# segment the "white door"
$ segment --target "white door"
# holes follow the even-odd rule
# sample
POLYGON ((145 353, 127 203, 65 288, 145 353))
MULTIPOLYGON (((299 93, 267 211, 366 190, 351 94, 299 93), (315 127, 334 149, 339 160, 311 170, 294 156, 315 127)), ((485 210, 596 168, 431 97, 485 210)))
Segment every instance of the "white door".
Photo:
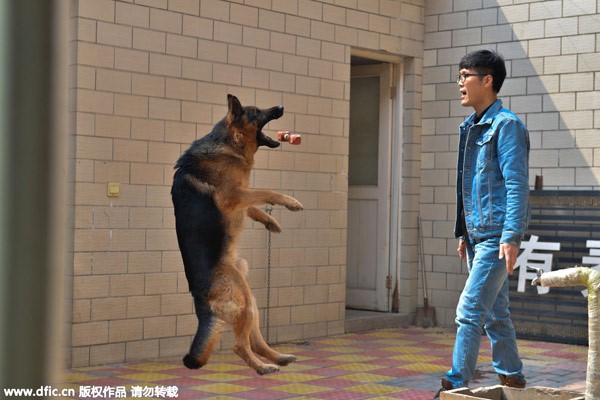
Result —
POLYGON ((353 66, 351 70, 350 106, 348 216, 347 264, 346 307, 382 311, 389 311, 388 290, 387 280, 390 270, 389 249, 390 205, 390 165, 391 111, 390 88, 390 64, 384 64, 353 66))

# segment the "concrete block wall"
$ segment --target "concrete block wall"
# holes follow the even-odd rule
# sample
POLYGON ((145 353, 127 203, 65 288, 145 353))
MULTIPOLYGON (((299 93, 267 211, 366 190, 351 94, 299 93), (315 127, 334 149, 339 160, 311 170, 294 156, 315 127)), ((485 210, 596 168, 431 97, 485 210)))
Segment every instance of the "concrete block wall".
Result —
POLYGON ((466 279, 466 269, 456 256, 456 242, 452 235, 455 201, 454 193, 458 126, 473 110, 460 107, 458 89, 455 82, 460 58, 469 51, 482 48, 494 49, 504 55, 507 64, 508 76, 500 93, 505 105, 513 110, 528 126, 531 142, 530 165, 530 182, 533 189, 536 174, 543 176, 544 188, 594 190, 600 189, 600 96, 600 2, 593 0, 520 1, 486 0, 431 0, 426 2, 423 84, 423 121, 421 187, 421 212, 425 220, 425 237, 426 267, 430 276, 431 302, 438 310, 438 323, 452 325, 458 297, 466 279))
MULTIPOLYGON (((197 325, 176 241, 170 191, 174 163, 192 141, 206 134, 226 113, 226 95, 233 92, 243 103, 266 107, 283 103, 287 111, 282 119, 270 123, 264 131, 271 136, 281 128, 303 134, 303 144, 258 152, 251 186, 273 189, 298 197, 306 210, 295 214, 275 206, 273 214, 283 226, 283 233, 272 237, 270 292, 266 290, 268 250, 265 228, 249 221, 239 247, 250 266, 249 280, 261 310, 261 326, 265 326, 267 295, 271 306, 269 317, 271 343, 343 333, 344 325, 349 89, 351 47, 407 56, 406 144, 419 143, 424 5, 422 0, 270 1, 172 0, 80 0, 72 2, 71 103, 75 157, 72 322, 70 360, 74 367, 185 354, 197 325), (119 183, 119 197, 107 197, 108 182, 119 183)), ((408 168, 406 192, 418 197, 419 167, 408 168)), ((417 145, 405 157, 413 164, 419 157, 417 145)), ((415 216, 419 203, 413 200, 404 207, 415 216)), ((231 346, 231 334, 224 334, 221 346, 231 346)))

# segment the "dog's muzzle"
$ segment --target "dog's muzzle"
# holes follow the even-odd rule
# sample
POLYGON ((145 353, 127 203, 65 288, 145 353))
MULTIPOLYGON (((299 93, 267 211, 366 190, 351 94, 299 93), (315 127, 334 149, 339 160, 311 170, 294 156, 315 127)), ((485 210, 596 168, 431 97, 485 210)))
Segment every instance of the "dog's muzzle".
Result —
POLYGON ((284 106, 276 106, 269 109, 265 114, 265 118, 263 123, 259 126, 259 130, 257 134, 257 142, 258 146, 266 146, 270 148, 275 148, 281 145, 279 142, 265 135, 262 131, 262 127, 272 120, 280 118, 284 113, 284 106))

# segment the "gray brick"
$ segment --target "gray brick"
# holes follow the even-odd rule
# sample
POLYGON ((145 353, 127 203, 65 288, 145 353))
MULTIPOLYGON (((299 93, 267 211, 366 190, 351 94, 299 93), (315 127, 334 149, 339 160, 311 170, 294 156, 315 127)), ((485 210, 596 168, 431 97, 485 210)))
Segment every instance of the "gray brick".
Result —
MULTIPOLYGON (((492 43, 507 42, 512 40, 512 27, 508 24, 501 25, 484 26, 482 30, 482 43, 492 43)), ((524 57, 526 53, 522 52, 523 53, 522 57, 524 57)))
MULTIPOLYGON (((593 128, 593 111, 589 110, 590 111, 567 111, 561 113, 561 120, 560 129, 589 129, 593 128)), ((596 147, 598 142, 598 137, 596 137, 596 147)))
POLYGON ((424 69, 423 74, 423 82, 427 84, 438 83, 449 83, 452 79, 451 68, 447 66, 442 66, 440 67, 429 67, 424 69))
MULTIPOLYGON (((577 110, 600 110, 600 92, 596 91, 589 91, 587 92, 581 92, 577 93, 577 110)), ((598 142, 600 145, 600 137, 598 142)))
MULTIPOLYGON (((529 129, 529 131, 530 145, 532 149, 537 149, 542 148, 542 132, 536 131, 531 130, 533 129, 529 129)), ((525 119, 521 118, 525 122, 526 118, 525 119)))
MULTIPOLYGON (((464 287, 468 275, 464 274, 453 273, 451 274, 447 274, 447 286, 448 290, 454 290, 460 293, 464 287)), ((459 272, 463 267, 461 264, 461 260, 455 255, 453 256, 449 256, 447 262, 449 267, 453 268, 451 272, 459 272)))
POLYGON ((596 167, 586 167, 584 168, 577 168, 576 171, 575 184, 579 186, 587 185, 592 186, 598 187, 600 182, 600 168, 596 167))
POLYGON ((436 89, 437 85, 433 84, 431 85, 423 85, 422 90, 422 100, 425 101, 433 101, 437 99, 436 96, 436 89))
POLYGON ((437 100, 459 100, 459 89, 458 85, 454 82, 446 84, 441 84, 437 85, 436 96, 437 100))
POLYGON ((590 0, 565 0, 563 8, 563 16, 566 17, 578 15, 590 15, 596 13, 597 2, 590 0))
POLYGON ((439 30, 451 30, 462 29, 467 28, 467 12, 460 12, 458 13, 443 14, 439 16, 439 30))
MULTIPOLYGON (((482 8, 482 1, 480 0, 454 0, 453 5, 454 11, 468 11, 482 8)), ((488 7, 483 7, 486 8, 488 7)))
POLYGON ((557 131, 545 132, 542 139, 542 148, 552 148, 556 149, 565 148, 573 148, 575 145, 575 139, 570 131, 566 130, 561 131, 557 131))
POLYGON ((560 92, 569 92, 590 90, 591 88, 590 82, 592 82, 594 78, 594 72, 588 72, 590 73, 566 74, 560 76, 560 92))
POLYGON ((433 102, 423 102, 423 118, 434 117, 449 117, 449 106, 448 101, 435 101, 433 102))
POLYGON ((597 71, 600 64, 600 53, 590 53, 588 54, 582 54, 578 56, 578 72, 597 71))
POLYGON ((551 93, 558 92, 559 84, 559 75, 544 75, 542 76, 538 76, 528 77, 527 82, 527 94, 544 93, 551 93))
POLYGON ((593 149, 563 149, 558 151, 559 163, 559 167, 587 167, 592 165, 593 159, 593 149))
POLYGON ((525 22, 517 23, 513 24, 514 36, 514 40, 524 40, 535 39, 544 37, 544 21, 535 21, 531 22, 525 22))
POLYGON ((575 168, 543 168, 542 173, 544 177, 544 185, 548 187, 573 186, 575 185, 575 168))
POLYGON ((528 114, 526 120, 526 125, 530 131, 541 130, 559 130, 559 113, 536 113, 534 114, 528 114))
MULTIPOLYGON (((456 168, 457 162, 457 156, 455 151, 448 152, 437 152, 435 155, 435 169, 451 169, 456 168)), ((441 203, 436 200, 437 203, 441 203)))
POLYGON ((426 16, 425 19, 425 25, 424 27, 425 33, 434 32, 438 30, 438 24, 439 16, 437 15, 432 15, 430 16, 426 16))
POLYGON ((562 54, 587 53, 593 53, 595 50, 596 35, 590 34, 588 35, 572 36, 568 36, 562 37, 562 46, 561 50, 562 54))
POLYGON ((575 109, 575 93, 555 93, 550 95, 543 95, 543 107, 542 111, 546 112, 561 111, 569 111, 575 109))
POLYGON ((468 27, 489 26, 496 25, 498 20, 498 9, 492 8, 488 9, 469 11, 468 16, 468 27))
POLYGON ((594 147, 598 147, 598 133, 596 130, 588 129, 583 129, 575 132, 575 142, 578 148, 594 147))
POLYGON ((459 62, 462 57, 467 52, 462 48, 450 48, 448 49, 441 49, 437 51, 438 55, 438 65, 450 65, 452 69, 451 72, 451 76, 458 74, 458 66, 459 62))
POLYGON ((584 15, 578 18, 579 26, 579 34, 594 33, 600 33, 600 25, 598 22, 598 14, 595 15, 584 15))
MULTIPOLYGON (((454 186, 450 187, 434 187, 434 195, 435 203, 440 204, 455 204, 456 200, 456 191, 454 186)), ((441 237, 446 237, 447 234, 452 232, 453 225, 452 227, 447 227, 444 229, 440 229, 436 228, 435 232, 439 232, 440 230, 445 231, 445 234, 441 235, 441 237)), ((456 153, 452 153, 452 158, 454 161, 454 169, 456 164, 456 153)), ((436 226, 440 224, 439 221, 436 226)))
POLYGON ((562 10, 563 0, 554 0, 552 1, 543 1, 536 3, 530 3, 530 20, 546 19, 555 18, 560 18, 562 15, 562 10))
POLYGON ((522 95, 526 94, 526 78, 507 78, 503 84, 500 94, 503 96, 522 95))
POLYGON ((577 57, 574 55, 565 55, 567 56, 546 57, 544 64, 544 74, 559 74, 572 73, 577 71, 577 57))
POLYGON ((483 2, 483 6, 484 8, 497 7, 501 7, 508 6, 513 4, 513 0, 484 0, 483 2))
POLYGON ((459 123, 453 126, 449 126, 449 128, 454 128, 454 133, 458 133, 458 127, 462 121, 470 115, 473 111, 473 109, 469 107, 465 107, 461 105, 459 101, 452 101, 450 108, 450 115, 453 117, 457 117, 457 119, 461 119, 459 123))
POLYGON ((448 32, 435 32, 431 33, 425 33, 424 50, 430 49, 451 47, 451 43, 452 35, 448 32))
POLYGON ((530 165, 534 165, 537 167, 545 168, 548 167, 559 167, 559 154, 558 150, 544 150, 532 149, 530 152, 530 165))
POLYGON ((481 28, 470 28, 468 29, 464 29, 454 30, 452 33, 452 46, 476 45, 481 43, 481 28))
POLYGON ((511 98, 511 108, 514 112, 523 113, 534 113, 542 111, 542 95, 530 95, 528 96, 515 96, 511 98))
POLYGON ((441 14, 445 14, 451 12, 452 12, 452 2, 447 0, 429 0, 425 9, 427 15, 441 14))
POLYGON ((436 66, 438 65, 437 56, 437 50, 425 50, 423 54, 423 65, 426 69, 426 67, 436 66))
MULTIPOLYGON (((509 43, 499 43, 497 47, 497 51, 504 56, 506 60, 511 60, 527 58, 528 56, 527 52, 528 46, 528 42, 513 42, 509 43)), ((512 36, 512 29, 511 34, 512 36)))
POLYGON ((502 7, 498 16, 498 23, 502 24, 506 23, 513 24, 517 22, 529 21, 529 7, 528 3, 523 5, 514 5, 502 7))
POLYGON ((575 35, 578 33, 578 18, 574 17, 570 18, 564 18, 548 20, 545 21, 545 37, 557 37, 575 35))
POLYGON ((426 186, 433 186, 448 185, 448 171, 440 170, 425 170, 421 172, 421 185, 426 186))
POLYGON ((513 77, 534 76, 538 75, 538 71, 541 71, 543 66, 543 59, 535 59, 513 60, 512 63, 511 76, 513 77))
POLYGON ((529 43, 529 56, 532 57, 548 56, 555 55, 560 55, 560 38, 550 38, 548 39, 531 40, 529 43))

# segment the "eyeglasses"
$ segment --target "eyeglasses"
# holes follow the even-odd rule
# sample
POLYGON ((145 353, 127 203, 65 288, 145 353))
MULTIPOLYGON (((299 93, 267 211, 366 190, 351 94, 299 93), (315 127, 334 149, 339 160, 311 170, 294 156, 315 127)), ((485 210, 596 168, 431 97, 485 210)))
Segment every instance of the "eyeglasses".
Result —
POLYGON ((456 83, 459 84, 460 84, 464 83, 467 78, 471 76, 486 76, 490 74, 474 73, 466 73, 464 74, 458 74, 457 77, 456 83))

